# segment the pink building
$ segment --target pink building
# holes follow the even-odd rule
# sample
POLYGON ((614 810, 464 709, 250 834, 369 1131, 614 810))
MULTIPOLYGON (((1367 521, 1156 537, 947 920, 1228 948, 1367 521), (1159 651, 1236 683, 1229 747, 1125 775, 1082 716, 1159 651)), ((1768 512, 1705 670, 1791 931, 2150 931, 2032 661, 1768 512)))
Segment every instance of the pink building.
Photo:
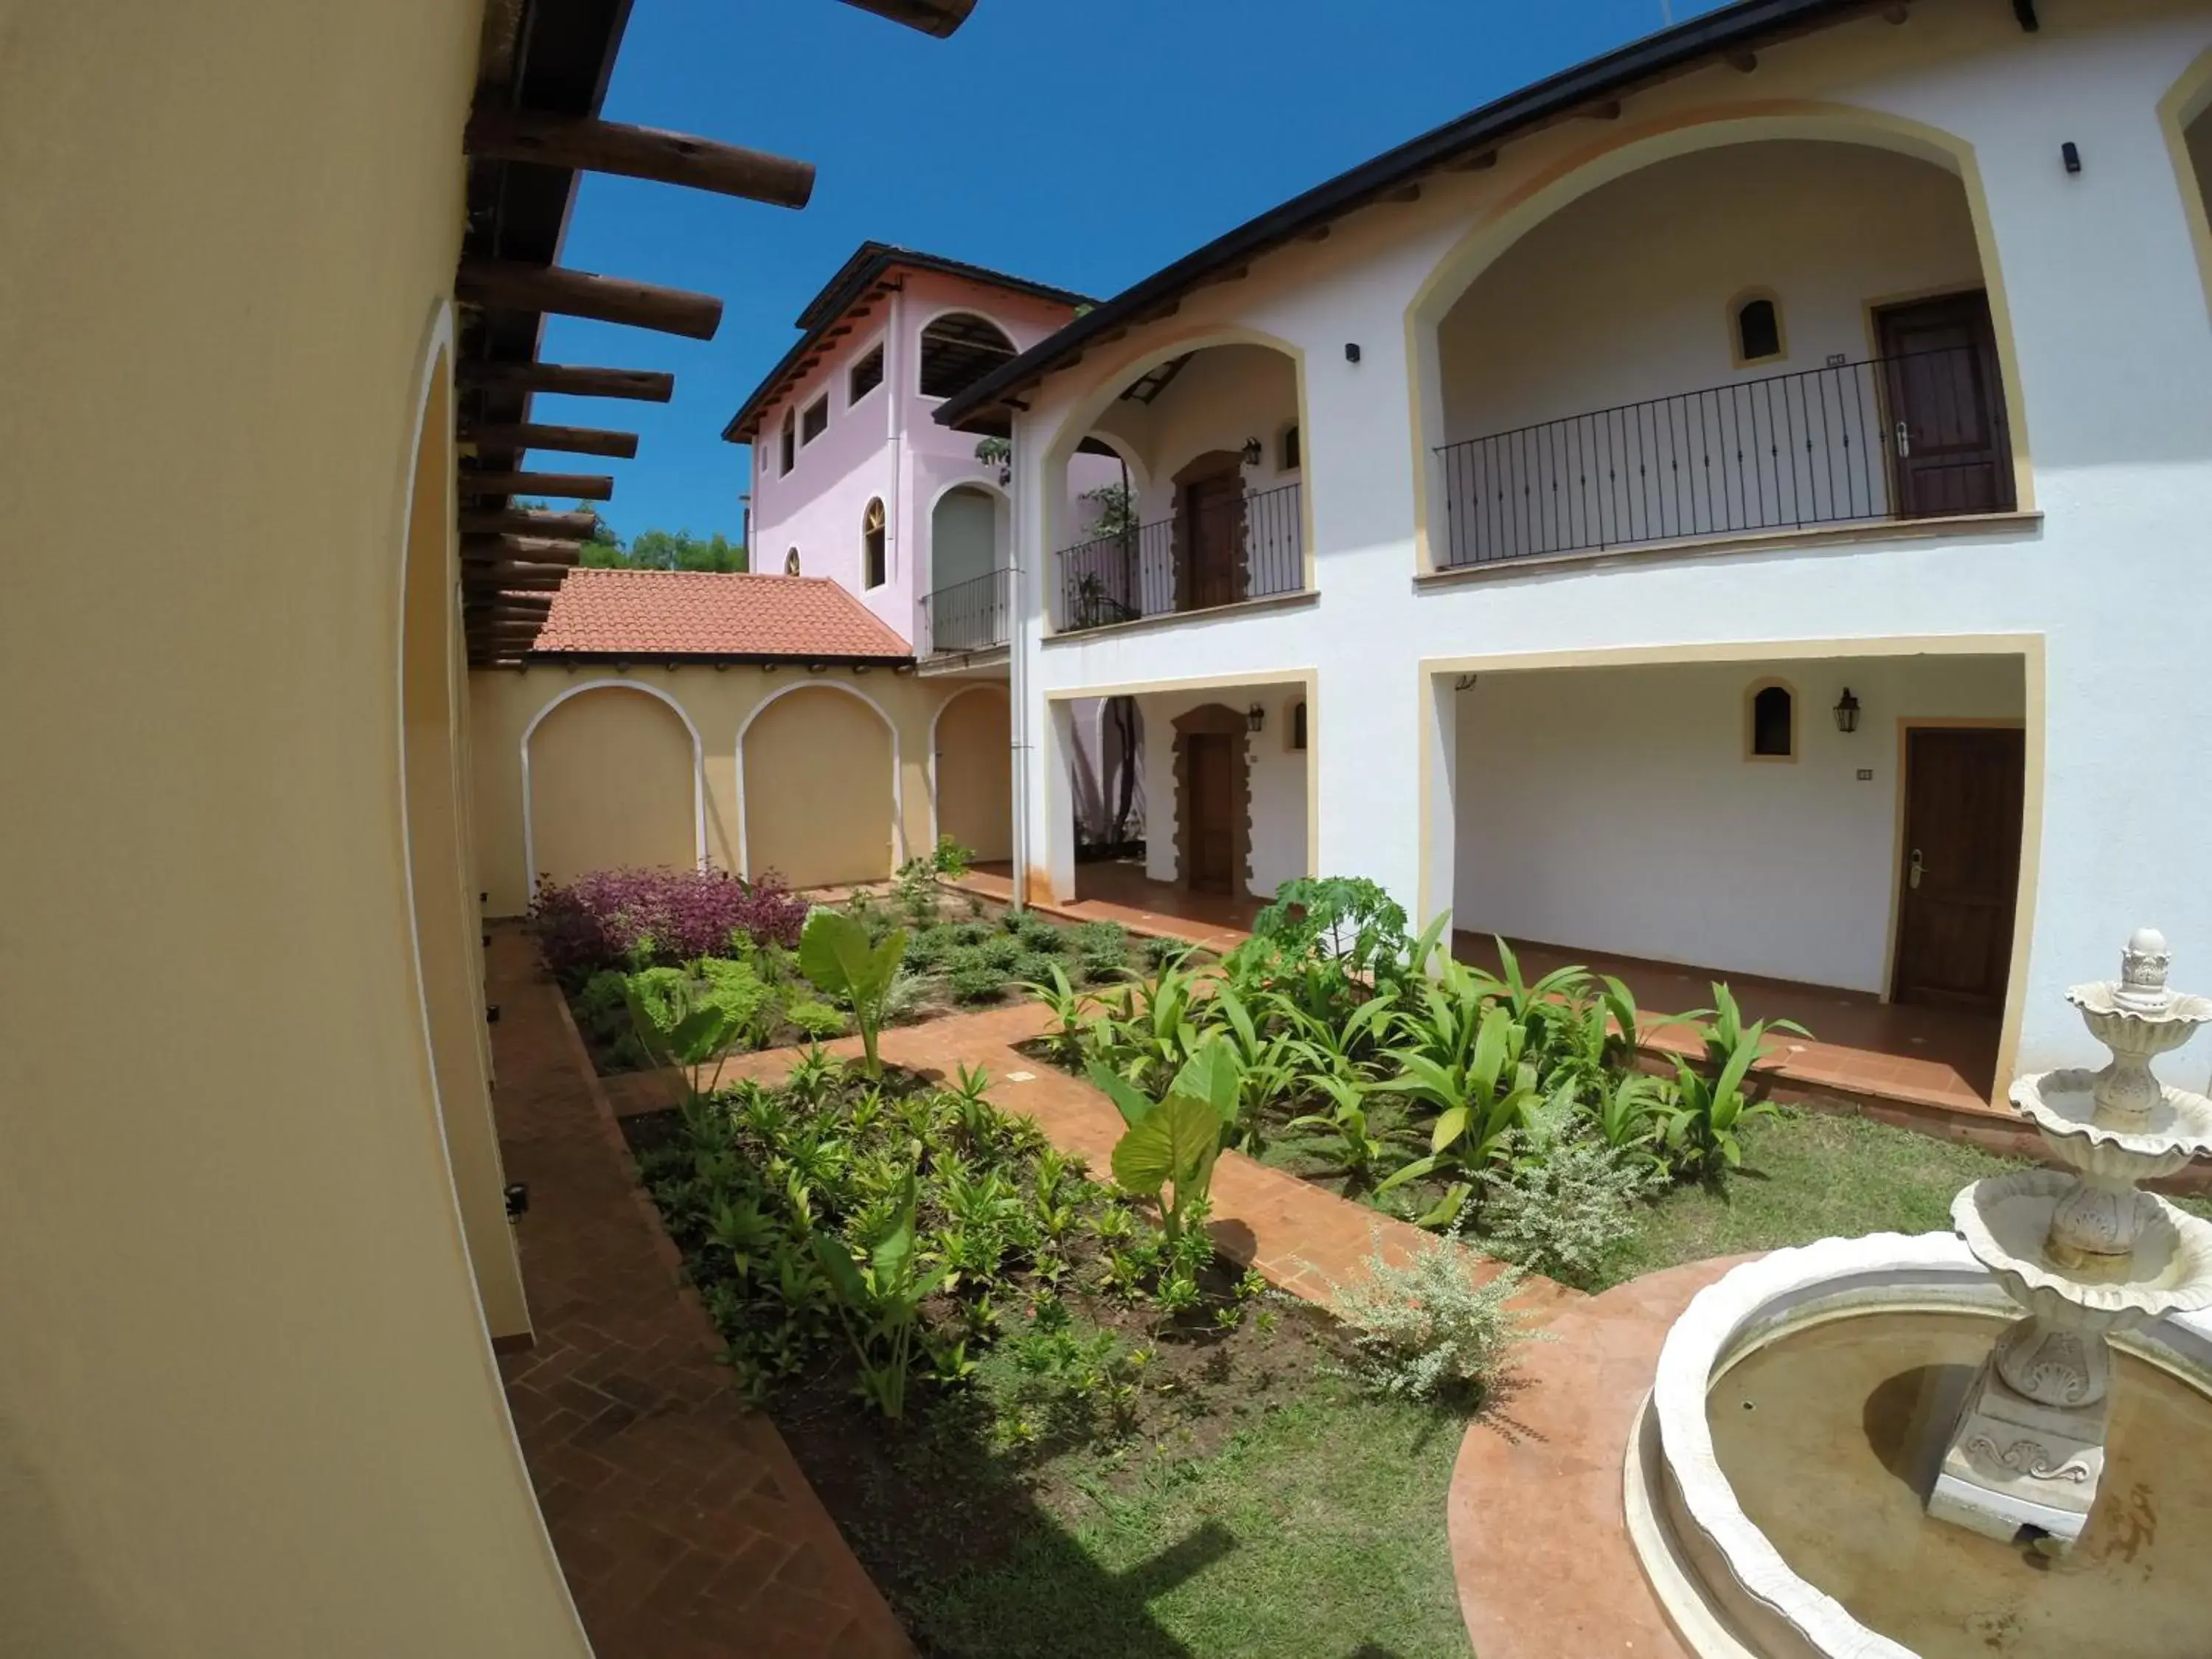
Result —
MULTIPOLYGON (((936 406, 1071 321, 1085 296, 936 256, 869 241, 848 259, 799 316, 801 337, 731 419, 724 437, 752 447, 752 501, 747 539, 754 570, 828 576, 848 588, 934 665, 973 670, 1003 663, 1008 632, 1010 502, 1000 460, 978 458, 979 432, 951 430, 933 419, 936 406)), ((1072 497, 1124 482, 1121 460, 1101 452, 1079 457, 1067 484, 1072 497)), ((1078 518, 1098 507, 1076 499, 1078 518)))

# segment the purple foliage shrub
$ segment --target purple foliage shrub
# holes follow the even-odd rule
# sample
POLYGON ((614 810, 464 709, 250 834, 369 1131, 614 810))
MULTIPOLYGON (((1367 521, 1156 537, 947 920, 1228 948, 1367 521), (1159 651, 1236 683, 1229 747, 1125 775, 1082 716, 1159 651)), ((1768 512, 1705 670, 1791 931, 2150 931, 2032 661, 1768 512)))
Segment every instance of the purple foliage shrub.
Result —
POLYGON ((656 964, 676 964, 702 957, 734 955, 733 935, 757 944, 795 947, 809 908, 775 875, 766 874, 749 883, 720 870, 683 871, 662 867, 590 872, 567 884, 542 885, 530 911, 531 922, 548 969, 566 980, 630 964, 644 957, 656 964))

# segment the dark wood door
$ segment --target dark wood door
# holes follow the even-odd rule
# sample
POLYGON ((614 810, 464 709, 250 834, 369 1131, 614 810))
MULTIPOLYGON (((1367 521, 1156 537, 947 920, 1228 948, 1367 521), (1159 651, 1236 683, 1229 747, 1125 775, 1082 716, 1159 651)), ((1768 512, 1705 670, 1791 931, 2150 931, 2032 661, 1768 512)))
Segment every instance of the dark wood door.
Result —
POLYGON ((1194 479, 1182 485, 1179 531, 1184 557, 1183 609, 1196 609, 1233 603, 1243 597, 1243 490, 1241 473, 1232 471, 1194 479))
POLYGON ((2014 728, 1910 728, 1907 738, 1904 856, 1894 994, 1897 1000, 1993 1009, 2002 1006, 2009 968, 2020 869, 2024 785, 2024 732, 2014 728))
POLYGON ((1898 516, 1914 517, 2008 511, 2015 504, 2012 458, 1991 322, 1985 295, 1978 291, 1878 311, 1876 317, 1885 372, 1892 471, 1898 516))
POLYGON ((1186 774, 1184 809, 1188 818, 1187 845, 1189 862, 1185 884, 1195 890, 1231 894, 1235 890, 1234 782, 1234 753, 1231 736, 1218 732, 1190 732, 1184 735, 1186 774))

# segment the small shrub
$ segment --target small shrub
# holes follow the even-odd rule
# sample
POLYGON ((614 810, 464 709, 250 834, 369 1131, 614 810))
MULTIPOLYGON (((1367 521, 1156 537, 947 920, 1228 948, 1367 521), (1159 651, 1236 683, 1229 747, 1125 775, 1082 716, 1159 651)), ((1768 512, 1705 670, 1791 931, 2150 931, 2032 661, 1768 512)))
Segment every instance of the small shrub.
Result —
POLYGON ((556 975, 574 985, 597 970, 623 966, 667 965, 731 952, 733 935, 757 944, 795 945, 807 909, 776 877, 765 876, 749 883, 722 871, 656 869, 594 871, 568 883, 544 884, 532 902, 529 918, 545 964, 556 975))
POLYGON ((1155 970, 1164 968, 1188 952, 1191 948, 1180 940, 1161 938, 1150 938, 1145 941, 1143 948, 1144 960, 1155 970))
POLYGON ((979 960, 969 963, 952 968, 947 977, 950 988, 956 1000, 963 1003, 976 1003, 995 1000, 1002 994, 1009 980, 1005 971, 979 960))
POLYGON ((1000 934, 976 947, 982 962, 1003 972, 1009 972, 1024 953, 1022 941, 1010 935, 1000 934))
POLYGON ((1381 1395, 1419 1400, 1457 1396, 1471 1402, 1480 1398, 1516 1345, 1546 1335, 1527 1330, 1523 1321, 1505 1305, 1524 1275, 1518 1267, 1506 1267, 1486 1284, 1476 1284, 1474 1273, 1480 1260, 1455 1229, 1418 1249, 1403 1267, 1393 1265, 1382 1254, 1379 1232, 1364 1277, 1347 1284, 1332 1283, 1332 1312, 1351 1330, 1355 1354, 1353 1373, 1366 1387, 1381 1395))
POLYGON ((976 919, 951 926, 949 932, 954 947, 969 948, 979 946, 992 938, 997 931, 994 925, 986 921, 976 919))
POLYGON ((1086 982, 1098 982, 1115 979, 1127 968, 1126 955, 1120 953, 1085 953, 1077 960, 1081 977, 1086 982))
POLYGON ((1020 915, 1012 931, 1026 950, 1036 952, 1052 953, 1059 951, 1065 946, 1066 936, 1062 929, 1048 919, 1034 912, 1026 912, 1020 915))
POLYGON ((603 969, 592 975, 575 1000, 576 1018, 587 1034, 611 1041, 628 1026, 626 975, 618 969, 603 969))
POLYGON ((1014 980, 1033 983, 1049 982, 1053 969, 1058 961, 1056 957, 1046 952, 1026 951, 1015 958, 1009 969, 1010 976, 1014 980))
MULTIPOLYGON (((652 1028, 645 1044, 650 1049, 655 1036, 665 1040, 688 1013, 708 1006, 721 1012, 733 1029, 757 1040, 771 994, 749 963, 706 957, 681 968, 649 968, 626 976, 626 1004, 645 1018, 652 1028)), ((594 984, 609 976, 595 976, 594 984)))
POLYGON ((929 973, 941 965, 956 947, 951 930, 942 927, 932 927, 910 936, 905 957, 906 966, 916 972, 929 973))
POLYGON ((1515 1158, 1491 1179, 1482 1209, 1482 1231, 1496 1253, 1529 1269, 1586 1289, 1598 1280, 1631 1238, 1635 1206, 1651 1194, 1656 1181, 1650 1162, 1592 1140, 1567 1140, 1553 1144, 1537 1156, 1515 1158))
POLYGON ((1126 961, 1129 950, 1129 935, 1119 924, 1109 921, 1091 921, 1079 924, 1066 932, 1068 947, 1081 956, 1112 956, 1126 961))
POLYGON ((787 1006, 784 1011, 784 1021, 811 1042, 821 1042, 843 1036, 848 1029, 848 1017, 843 1011, 826 1002, 811 1000, 800 1000, 787 1006))

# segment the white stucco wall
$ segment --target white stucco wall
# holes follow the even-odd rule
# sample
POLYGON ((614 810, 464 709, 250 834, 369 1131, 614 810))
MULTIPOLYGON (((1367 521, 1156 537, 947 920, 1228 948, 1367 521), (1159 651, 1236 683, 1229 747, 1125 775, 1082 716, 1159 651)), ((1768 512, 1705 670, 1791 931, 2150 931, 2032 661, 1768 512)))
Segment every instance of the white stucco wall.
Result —
POLYGON ((1248 891, 1259 897, 1272 896, 1279 884, 1303 875, 1308 871, 1306 755, 1288 750, 1278 722, 1288 697, 1280 687, 1264 686, 1140 696, 1138 701, 1143 724, 1143 796, 1150 805, 1146 823, 1146 874, 1155 881, 1179 881, 1177 844, 1180 805, 1174 770, 1175 719, 1207 703, 1218 703, 1241 713, 1256 700, 1270 711, 1262 732, 1243 735, 1250 795, 1249 851, 1245 875, 1248 891))
MULTIPOLYGON (((1431 672, 1463 660, 1557 653, 1913 654, 1929 642, 2031 640, 2043 674, 2027 689, 2031 750, 2045 761, 2027 969, 2014 988, 2020 1068, 2094 1059, 2063 988, 2107 972, 2129 928, 2149 921, 2176 939, 2183 982, 2212 980, 2212 773, 2174 760, 2170 733, 2212 726, 2212 677, 2202 668, 2203 617, 2212 614, 2212 313, 2157 106, 2212 43, 2212 14, 2200 0, 2044 0, 2040 33, 2022 33, 2006 6, 1923 0, 1899 27, 1872 16, 1760 51, 1754 75, 1718 64, 1630 97, 1619 121, 1565 123, 1510 145, 1488 172, 1430 174, 1418 202, 1379 204, 1338 221, 1327 241, 1294 244, 1255 261, 1246 278, 1194 291, 1174 315, 1045 380, 1020 422, 1017 549, 1030 570, 1045 568, 1055 467, 1099 403, 1152 362, 1206 343, 1261 331, 1298 347, 1304 358, 1304 473, 1319 591, 1312 600, 1049 640, 1034 602, 1024 622, 1026 683, 1039 758, 1024 795, 1033 862, 1066 879, 1073 850, 1055 821, 1058 731, 1043 712, 1051 696, 1208 678, 1261 683, 1310 670, 1327 714, 1317 737, 1320 869, 1373 877, 1428 915, 1453 899, 1456 698, 1433 700, 1431 672), (1491 258, 1583 191, 1692 149, 1845 135, 1949 162, 1976 198, 1984 265, 2014 357, 2010 414, 2029 466, 2032 513, 1972 529, 1506 569, 1468 580, 1420 582, 1421 546, 1435 532, 1431 448, 1445 436, 1435 322, 1491 258), (2067 174, 2059 148, 2079 144, 2085 170, 2067 174)), ((1766 273, 1753 267, 1716 286, 1707 315, 1766 273)), ((1644 250, 1624 240, 1611 261, 1632 274, 1644 250)))
POLYGON ((1884 988, 1895 871, 1900 720, 2022 718, 2025 687, 2018 658, 1911 658, 1485 673, 1458 700, 1454 926, 1473 931, 1879 994, 1884 988), (1784 763, 1745 758, 1744 705, 1748 688, 1768 678, 1787 681, 1797 696, 1797 759, 1784 763), (1831 710, 1846 685, 1862 704, 1858 731, 1839 733, 1831 710))

